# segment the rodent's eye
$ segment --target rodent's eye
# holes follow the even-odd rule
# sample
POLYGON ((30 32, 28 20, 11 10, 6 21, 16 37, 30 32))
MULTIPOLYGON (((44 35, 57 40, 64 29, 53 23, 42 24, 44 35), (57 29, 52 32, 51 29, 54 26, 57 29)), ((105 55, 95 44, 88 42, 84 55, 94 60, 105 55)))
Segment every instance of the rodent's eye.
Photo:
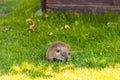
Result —
POLYGON ((57 52, 60 52, 60 50, 57 50, 57 52))

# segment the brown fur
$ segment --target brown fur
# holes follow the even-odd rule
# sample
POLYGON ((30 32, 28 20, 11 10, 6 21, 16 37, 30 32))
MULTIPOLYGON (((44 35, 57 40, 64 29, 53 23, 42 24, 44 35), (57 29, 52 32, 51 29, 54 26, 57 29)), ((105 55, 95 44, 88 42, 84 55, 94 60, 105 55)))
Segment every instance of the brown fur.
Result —
POLYGON ((69 56, 70 49, 69 45, 63 42, 57 41, 58 42, 54 42, 48 49, 46 53, 46 56, 49 60, 54 61, 55 59, 66 62, 68 60, 69 56))

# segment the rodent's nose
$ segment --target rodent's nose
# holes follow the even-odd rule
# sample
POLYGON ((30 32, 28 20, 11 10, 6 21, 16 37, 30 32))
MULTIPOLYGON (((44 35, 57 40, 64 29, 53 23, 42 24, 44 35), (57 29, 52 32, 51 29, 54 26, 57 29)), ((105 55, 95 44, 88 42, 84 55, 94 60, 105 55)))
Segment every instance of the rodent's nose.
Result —
POLYGON ((63 51, 62 55, 64 58, 65 62, 68 61, 68 53, 64 52, 63 51))
POLYGON ((62 56, 67 57, 68 57, 68 53, 64 52, 63 51, 62 56))

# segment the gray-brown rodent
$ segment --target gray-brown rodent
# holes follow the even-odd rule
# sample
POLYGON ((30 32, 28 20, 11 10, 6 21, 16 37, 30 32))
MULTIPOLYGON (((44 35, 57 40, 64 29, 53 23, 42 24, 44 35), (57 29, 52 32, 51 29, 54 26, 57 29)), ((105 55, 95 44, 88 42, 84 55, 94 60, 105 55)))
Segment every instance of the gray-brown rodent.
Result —
POLYGON ((69 57, 70 49, 69 45, 63 42, 57 41, 58 42, 54 42, 48 49, 46 53, 46 57, 50 60, 52 61, 59 60, 65 62, 69 59, 70 55, 69 57))

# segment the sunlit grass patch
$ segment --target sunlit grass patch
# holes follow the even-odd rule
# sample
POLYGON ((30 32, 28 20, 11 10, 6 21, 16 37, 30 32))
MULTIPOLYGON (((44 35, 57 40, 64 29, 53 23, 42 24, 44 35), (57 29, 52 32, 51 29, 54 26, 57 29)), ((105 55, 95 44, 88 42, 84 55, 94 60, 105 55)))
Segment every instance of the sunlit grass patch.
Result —
MULTIPOLYGON (((42 79, 46 80, 50 79, 59 80, 57 79, 64 80, 74 80, 72 79, 77 80, 109 80, 107 79, 112 80, 119 80, 120 76, 119 72, 120 70, 120 65, 118 64, 119 65, 115 65, 114 69, 113 67, 107 67, 102 69, 94 68, 76 68, 74 65, 74 67, 71 65, 61 66, 59 69, 58 67, 59 71, 60 72, 54 72, 52 68, 53 68, 52 66, 48 66, 45 71, 44 69, 45 65, 44 67, 40 67, 43 65, 39 66, 41 65, 34 67, 35 72, 36 72, 34 75, 38 75, 38 72, 39 74, 39 76, 33 77, 27 74, 28 73, 19 72, 15 74, 11 73, 10 73, 6 75, 1 76, 0 79, 8 80, 6 79, 15 80, 22 80, 20 79, 25 80, 37 80, 42 79), (42 70, 44 70, 44 76, 41 72, 41 75, 39 72, 42 70)), ((15 68, 12 70, 16 70, 17 69, 18 71, 18 67, 13 66, 12 68, 15 68)), ((34 72, 34 70, 32 73, 30 70, 29 74, 33 74, 34 72)))
POLYGON ((19 73, 20 74, 11 74, 5 75, 0 77, 0 80, 22 80, 20 79, 25 80, 30 80, 30 79, 27 75, 19 73))
POLYGON ((12 66, 10 70, 17 73, 21 72, 23 70, 18 66, 14 66, 16 65, 12 66))

